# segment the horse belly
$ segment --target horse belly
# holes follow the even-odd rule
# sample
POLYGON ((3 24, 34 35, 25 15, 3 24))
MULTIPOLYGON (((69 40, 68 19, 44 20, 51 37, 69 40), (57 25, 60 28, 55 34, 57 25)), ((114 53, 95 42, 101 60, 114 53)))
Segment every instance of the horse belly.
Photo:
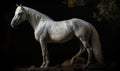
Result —
POLYGON ((74 37, 74 34, 71 32, 67 32, 67 31, 63 33, 60 33, 59 32, 52 34, 50 37, 50 42, 60 43, 64 43, 64 42, 68 41, 74 37))

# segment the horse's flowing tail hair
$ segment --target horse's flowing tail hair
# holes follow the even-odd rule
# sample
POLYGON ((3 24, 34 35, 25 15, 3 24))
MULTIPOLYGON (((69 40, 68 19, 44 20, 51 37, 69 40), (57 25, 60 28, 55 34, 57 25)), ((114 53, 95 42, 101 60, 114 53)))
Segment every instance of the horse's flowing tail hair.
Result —
POLYGON ((97 61, 101 64, 103 64, 103 57, 101 48, 101 44, 100 41, 99 36, 95 28, 91 25, 92 30, 91 43, 91 44, 93 48, 93 53, 97 61))

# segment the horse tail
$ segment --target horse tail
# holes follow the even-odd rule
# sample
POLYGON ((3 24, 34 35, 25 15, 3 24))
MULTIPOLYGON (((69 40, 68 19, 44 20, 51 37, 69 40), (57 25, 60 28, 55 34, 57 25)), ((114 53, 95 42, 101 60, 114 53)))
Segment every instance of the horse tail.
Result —
POLYGON ((95 28, 91 25, 92 29, 91 43, 93 49, 93 53, 95 57, 95 59, 96 59, 98 63, 103 64, 103 58, 102 54, 101 45, 100 41, 99 36, 95 28))

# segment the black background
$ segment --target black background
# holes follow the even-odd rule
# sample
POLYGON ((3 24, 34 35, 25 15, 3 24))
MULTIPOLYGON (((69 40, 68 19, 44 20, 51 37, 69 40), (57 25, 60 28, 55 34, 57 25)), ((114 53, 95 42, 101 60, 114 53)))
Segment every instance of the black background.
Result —
MULTIPOLYGON (((5 0, 1 2, 0 7, 0 49, 0 66, 2 70, 3 71, 12 71, 15 67, 20 66, 29 66, 31 65, 40 66, 42 62, 41 49, 39 44, 40 43, 36 41, 34 37, 34 32, 32 28, 26 20, 21 26, 20 24, 20 28, 15 30, 16 29, 11 28, 10 23, 14 14, 16 7, 16 3, 24 5, 30 7, 39 11, 47 15, 53 19, 57 21, 62 20, 73 18, 73 17, 80 18, 92 23, 94 25, 98 32, 100 36, 100 38, 102 45, 103 53, 105 60, 106 63, 110 63, 114 65, 115 66, 117 66, 119 58, 119 50, 120 32, 119 30, 120 26, 113 24, 112 24, 109 22, 98 22, 93 19, 91 14, 95 8, 93 4, 83 7, 68 8, 67 6, 63 4, 63 1, 59 0, 10 0, 8 3, 8 0, 5 0)), ((55 66, 54 65, 62 63, 65 59, 71 58, 78 50, 79 42, 77 39, 73 39, 73 40, 68 42, 64 44, 48 44, 48 47, 51 64, 51 65, 55 66)))

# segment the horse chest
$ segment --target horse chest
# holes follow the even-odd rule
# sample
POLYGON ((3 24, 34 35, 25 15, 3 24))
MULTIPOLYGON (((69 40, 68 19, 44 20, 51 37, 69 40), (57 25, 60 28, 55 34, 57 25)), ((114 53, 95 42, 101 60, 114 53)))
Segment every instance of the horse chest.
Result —
POLYGON ((39 40, 39 38, 45 34, 45 26, 43 25, 38 25, 38 27, 36 28, 34 32, 35 38, 38 42, 39 40))

